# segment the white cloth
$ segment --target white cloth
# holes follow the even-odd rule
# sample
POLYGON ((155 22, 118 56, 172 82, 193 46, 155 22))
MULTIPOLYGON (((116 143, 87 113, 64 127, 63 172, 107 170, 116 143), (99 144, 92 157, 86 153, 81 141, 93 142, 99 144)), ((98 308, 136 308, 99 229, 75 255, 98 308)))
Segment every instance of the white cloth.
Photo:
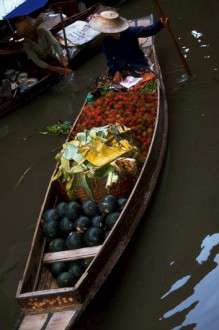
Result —
MULTIPOLYGON (((79 20, 66 27, 65 28, 66 36, 67 38, 72 44, 77 45, 82 45, 90 41, 96 37, 101 33, 97 31, 96 31, 91 28, 87 22, 79 20)), ((60 31, 59 34, 62 38, 63 36, 63 31, 60 31)))

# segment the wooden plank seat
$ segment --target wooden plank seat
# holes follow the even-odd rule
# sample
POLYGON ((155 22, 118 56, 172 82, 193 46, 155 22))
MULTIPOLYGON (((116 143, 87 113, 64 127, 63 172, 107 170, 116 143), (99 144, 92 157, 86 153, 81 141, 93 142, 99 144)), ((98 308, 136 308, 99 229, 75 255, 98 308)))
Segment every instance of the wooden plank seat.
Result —
POLYGON ((79 249, 62 251, 58 252, 45 253, 43 259, 43 263, 53 263, 59 261, 64 261, 62 262, 69 261, 85 258, 95 257, 100 250, 102 246, 103 245, 92 247, 91 247, 87 248, 83 248, 79 249))

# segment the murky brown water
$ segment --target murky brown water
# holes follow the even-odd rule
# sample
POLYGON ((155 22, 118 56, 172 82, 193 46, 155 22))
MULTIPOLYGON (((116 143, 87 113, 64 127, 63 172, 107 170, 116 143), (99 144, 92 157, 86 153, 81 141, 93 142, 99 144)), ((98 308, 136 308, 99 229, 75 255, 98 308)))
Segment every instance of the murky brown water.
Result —
MULTIPOLYGON (((143 329, 153 330, 182 329, 219 330, 219 314, 218 310, 219 292, 219 211, 218 203, 219 181, 218 129, 219 123, 218 95, 219 87, 219 73, 218 18, 219 4, 217 0, 181 1, 164 0, 162 4, 170 17, 180 43, 189 59, 196 79, 182 85, 182 70, 167 32, 161 32, 158 41, 159 56, 166 83, 169 108, 169 148, 164 170, 151 206, 120 262, 103 288, 86 312, 87 321, 80 324, 77 329, 102 330, 143 329)), ((102 56, 97 56, 77 70, 74 83, 60 84, 27 106, 2 119, 0 123, 0 145, 1 163, 0 180, 1 184, 0 201, 1 219, 0 244, 0 330, 11 329, 18 311, 14 296, 30 243, 36 219, 54 164, 53 157, 63 141, 60 137, 51 137, 38 134, 39 129, 60 119, 72 120, 72 114, 76 115, 94 77, 105 68, 102 56)), ((152 1, 130 0, 122 9, 123 14, 130 18, 142 16, 153 11, 152 1)))

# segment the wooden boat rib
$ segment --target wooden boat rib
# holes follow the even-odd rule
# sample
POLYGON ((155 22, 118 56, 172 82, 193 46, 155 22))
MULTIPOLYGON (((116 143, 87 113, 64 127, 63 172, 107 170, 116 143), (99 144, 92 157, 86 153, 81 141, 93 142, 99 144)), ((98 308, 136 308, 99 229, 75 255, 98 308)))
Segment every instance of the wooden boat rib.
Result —
MULTIPOLYGON (((156 71, 159 81, 157 88, 158 96, 156 121, 152 139, 147 156, 145 160, 140 173, 126 205, 109 235, 101 246, 68 251, 64 251, 62 254, 58 252, 52 254, 44 253, 45 244, 41 232, 41 218, 44 211, 49 206, 56 204, 57 200, 57 188, 54 183, 50 182, 46 195, 38 220, 31 248, 23 276, 17 291, 17 298, 25 314, 18 328, 21 330, 27 330, 31 329, 38 330, 46 329, 61 330, 72 328, 87 306, 108 276, 129 242, 136 228, 149 205, 150 199, 155 188, 164 159, 167 142, 168 121, 167 114, 167 106, 163 81, 152 38, 143 42, 142 46, 144 51, 149 54, 156 71), (54 288, 54 284, 49 277, 47 272, 43 272, 44 264, 60 260, 72 260, 93 256, 94 258, 89 266, 73 288, 54 288)), ((151 18, 146 18, 136 21, 138 24, 147 25, 151 22, 151 18)))
MULTIPOLYGON (((34 85, 23 93, 17 93, 15 97, 11 97, 3 100, 0 105, 0 117, 5 115, 24 105, 45 91, 50 87, 54 85, 62 79, 62 77, 56 74, 50 73, 45 72, 43 76, 41 75, 37 84, 34 85)), ((89 57, 95 54, 100 48, 102 40, 102 36, 100 35, 96 37, 96 38, 81 46, 80 47, 71 60, 70 67, 74 68, 81 64, 89 57)), ((69 25, 78 20, 86 20, 89 16, 95 12, 100 9, 100 4, 96 4, 91 7, 78 14, 74 15, 70 17, 63 22, 65 27, 69 25)), ((56 35, 60 31, 62 30, 62 25, 63 24, 59 23, 51 29, 52 33, 56 35)), ((28 72, 36 72, 36 66, 31 63, 28 66, 28 72)), ((12 50, 12 54, 15 54, 15 56, 23 56, 22 52, 19 48, 18 53, 16 50, 12 50)))

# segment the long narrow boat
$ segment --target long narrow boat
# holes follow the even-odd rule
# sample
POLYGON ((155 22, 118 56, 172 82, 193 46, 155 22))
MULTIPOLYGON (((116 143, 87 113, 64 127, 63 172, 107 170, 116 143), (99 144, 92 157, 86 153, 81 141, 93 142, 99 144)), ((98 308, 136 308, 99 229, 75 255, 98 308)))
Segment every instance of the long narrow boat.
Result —
MULTIPOLYGON (((168 120, 166 99, 163 81, 154 46, 153 38, 148 38, 139 40, 145 53, 150 59, 156 73, 157 81, 156 93, 157 97, 156 110, 156 116, 153 133, 149 147, 139 174, 125 206, 116 222, 102 245, 97 246, 59 252, 50 253, 46 253, 45 248, 45 240, 42 233, 42 218, 45 210, 57 204, 60 199, 60 191, 55 182, 50 182, 46 194, 38 219, 31 247, 22 279, 19 284, 16 297, 20 305, 23 312, 23 316, 17 329, 24 330, 39 330, 46 329, 61 330, 73 328, 76 322, 82 314, 110 273, 125 249, 142 217, 147 209, 152 195, 154 191, 164 159, 167 142, 168 120), (58 288, 54 279, 46 266, 51 263, 58 261, 64 261, 66 262, 91 257, 93 258, 88 267, 73 287, 58 288)), ((152 17, 145 18, 133 22, 137 25, 146 25, 150 24, 152 17)), ((83 114, 84 108, 83 106, 67 140, 71 139, 71 135, 80 119, 83 114)))
MULTIPOLYGON (((60 81, 61 77, 58 75, 46 72, 42 74, 41 70, 38 78, 38 82, 30 88, 23 92, 2 100, 0 106, 0 117, 5 115, 30 101, 53 85, 60 81)), ((71 59, 70 66, 74 68, 80 64, 93 54, 95 54, 100 47, 102 39, 101 35, 100 35, 88 42, 78 48, 78 50, 71 59)), ((100 5, 96 4, 80 13, 70 17, 64 21, 64 26, 66 27, 79 20, 83 20, 86 21, 89 16, 97 11, 100 5)), ((35 64, 29 63, 27 67, 28 72, 30 77, 33 76, 34 77, 38 75, 35 64)), ((55 35, 60 31, 62 31, 62 24, 58 24, 51 29, 52 33, 55 35)), ((20 58, 25 62, 23 58, 24 56, 20 50, 19 54, 15 49, 14 54, 16 61, 20 58)), ((10 59, 10 63, 14 62, 13 61, 13 49, 10 59)), ((2 62, 3 60, 3 54, 2 56, 2 62)), ((7 62, 7 56, 6 59, 7 62)))

